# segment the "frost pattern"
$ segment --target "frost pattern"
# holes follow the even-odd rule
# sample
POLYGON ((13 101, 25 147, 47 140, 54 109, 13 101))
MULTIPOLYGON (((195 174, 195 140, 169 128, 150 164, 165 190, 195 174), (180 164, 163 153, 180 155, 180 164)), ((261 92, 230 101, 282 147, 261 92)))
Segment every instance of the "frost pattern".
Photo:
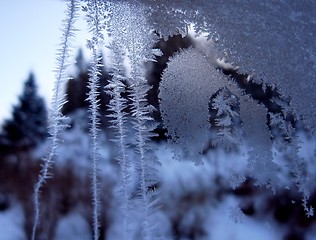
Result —
POLYGON ((106 92, 112 97, 109 103, 109 111, 112 113, 107 116, 111 119, 112 127, 116 131, 116 135, 113 140, 117 143, 118 150, 118 154, 116 158, 120 165, 120 173, 121 181, 119 185, 118 195, 119 195, 118 199, 121 199, 121 203, 123 228, 123 239, 128 239, 128 236, 130 236, 129 225, 129 214, 130 206, 129 193, 130 175, 130 171, 131 164, 127 154, 128 149, 127 136, 128 132, 126 124, 127 120, 127 113, 124 111, 127 107, 127 100, 121 96, 126 90, 126 86, 123 82, 126 80, 125 73, 125 69, 123 65, 123 55, 120 51, 118 45, 114 42, 110 45, 112 52, 112 79, 109 80, 109 83, 106 87, 106 92))
POLYGON ((66 13, 66 18, 64 22, 64 26, 61 47, 59 50, 57 57, 58 64, 56 70, 56 77, 53 96, 52 101, 52 106, 49 117, 50 122, 49 124, 50 138, 50 142, 51 146, 47 157, 44 159, 44 163, 34 190, 34 221, 32 233, 32 240, 35 240, 36 236, 36 231, 39 223, 40 211, 40 205, 39 201, 40 195, 40 191, 43 185, 50 176, 49 171, 53 163, 54 158, 56 153, 56 149, 59 141, 59 133, 66 127, 65 122, 65 118, 60 111, 65 102, 65 96, 62 91, 62 88, 67 79, 65 71, 68 65, 67 61, 69 56, 71 36, 72 38, 75 30, 74 25, 78 10, 78 2, 75 0, 69 0, 66 13))
POLYGON ((289 121, 285 121, 290 112, 285 110, 281 113, 275 114, 271 113, 269 114, 271 123, 271 126, 276 127, 280 130, 282 137, 278 136, 275 137, 276 146, 276 150, 282 155, 281 159, 283 159, 290 172, 293 176, 293 181, 302 195, 302 205, 304 209, 306 215, 309 217, 313 216, 314 210, 312 206, 308 206, 308 201, 310 197, 310 192, 313 191, 310 187, 314 185, 310 183, 310 181, 308 174, 308 167, 305 159, 300 156, 299 151, 299 141, 294 129, 289 121))
MULTIPOLYGON (((88 45, 93 51, 93 65, 90 77, 90 96, 92 119, 92 136, 94 143, 92 155, 97 152, 96 142, 97 136, 97 86, 98 76, 96 47, 104 34, 108 34, 111 40, 110 47, 113 57, 113 77, 105 90, 113 97, 109 104, 113 126, 118 132, 116 139, 121 154, 117 157, 120 164, 123 193, 123 215, 124 237, 129 236, 128 221, 129 202, 128 191, 130 164, 126 151, 129 147, 126 140, 128 118, 125 110, 128 101, 121 96, 127 88, 130 102, 131 115, 138 159, 135 164, 139 180, 138 194, 142 202, 143 217, 142 226, 142 239, 154 239, 152 228, 154 206, 152 200, 156 198, 149 190, 156 180, 156 167, 159 163, 154 155, 150 140, 157 125, 150 115, 156 109, 147 103, 147 93, 150 88, 145 77, 144 62, 155 60, 155 55, 162 54, 151 47, 158 41, 158 37, 166 38, 178 33, 187 36, 187 28, 192 25, 196 34, 207 33, 217 57, 227 61, 242 73, 248 74, 250 81, 262 84, 262 90, 268 87, 277 88, 283 98, 290 98, 289 106, 297 118, 302 120, 312 133, 316 133, 316 97, 311 89, 315 89, 316 55, 316 46, 314 42, 316 30, 316 5, 310 0, 295 2, 279 1, 251 2, 243 0, 235 2, 221 0, 217 1, 198 0, 193 2, 177 0, 173 1, 156 0, 152 1, 145 0, 113 1, 94 0, 82 2, 88 3, 82 9, 88 13, 88 23, 94 35, 88 45)), ((175 143, 178 152, 200 164, 202 155, 211 140, 214 145, 223 144, 229 149, 230 144, 241 144, 240 136, 233 132, 233 117, 240 115, 244 137, 248 147, 248 164, 251 176, 255 178, 257 184, 266 186, 274 190, 278 185, 277 171, 278 167, 273 160, 271 138, 275 136, 268 130, 268 109, 244 93, 238 86, 217 70, 216 63, 207 49, 190 48, 179 53, 171 58, 163 74, 159 92, 161 115, 171 143, 175 143), (215 140, 209 139, 210 121, 210 107, 217 111, 215 126, 221 129, 215 140), (232 96, 225 96, 225 91, 230 92, 232 96), (236 103, 240 109, 233 109, 236 103)), ((76 1, 71 0, 61 47, 52 114, 51 112, 52 150, 47 159, 35 190, 35 221, 32 240, 34 239, 39 215, 39 190, 48 177, 48 172, 57 146, 58 134, 62 127, 63 118, 59 111, 64 102, 61 86, 65 78, 64 74, 69 45, 68 40, 72 33, 76 1)), ((283 116, 270 114, 270 127, 275 124, 282 130, 281 146, 288 146, 283 152, 294 177, 293 181, 303 195, 302 205, 308 216, 313 215, 313 208, 307 205, 309 194, 308 184, 310 180, 306 175, 306 166, 300 157, 298 143, 284 113, 290 113, 283 107, 283 116)), ((98 220, 94 220, 95 238, 97 237, 98 220)), ((96 178, 93 176, 94 190, 96 190, 96 178)), ((236 179, 244 179, 237 175, 236 179)))
POLYGON ((218 128, 216 136, 212 140, 212 145, 216 147, 221 147, 228 151, 234 149, 241 144, 241 137, 242 139, 241 133, 240 126, 238 121, 240 116, 238 112, 239 100, 235 95, 231 94, 227 88, 224 88, 213 98, 212 103, 212 108, 217 111, 215 120, 215 124, 218 128))
POLYGON ((315 87, 316 57, 316 46, 314 42, 316 31, 316 6, 312 0, 307 0, 296 2, 279 1, 251 2, 244 0, 233 2, 222 0, 216 1, 198 0, 193 3, 186 1, 167 1, 160 0, 152 1, 142 0, 141 2, 147 7, 149 12, 148 16, 149 22, 155 29, 159 29, 162 36, 167 37, 174 34, 177 30, 181 33, 185 33, 187 26, 192 23, 197 33, 205 32, 209 34, 209 38, 215 42, 221 56, 231 63, 239 67, 240 72, 251 74, 256 82, 263 82, 268 85, 278 87, 282 94, 292 98, 292 104, 298 114, 303 116, 306 125, 315 131, 316 114, 316 95, 309 90, 315 87))
POLYGON ((89 72, 89 76, 88 87, 90 89, 87 100, 89 101, 90 123, 91 149, 92 169, 91 183, 92 181, 92 196, 93 214, 92 218, 93 224, 93 239, 95 240, 99 239, 99 207, 100 203, 98 180, 98 175, 99 147, 98 140, 99 136, 98 132, 100 131, 99 126, 100 125, 99 110, 100 105, 99 103, 98 96, 101 94, 98 92, 99 84, 99 77, 101 74, 100 70, 102 66, 101 61, 102 61, 100 56, 101 52, 101 43, 103 39, 103 35, 102 33, 103 27, 101 23, 101 19, 103 18, 103 6, 102 2, 92 1, 88 1, 87 5, 85 9, 87 14, 87 20, 90 30, 92 34, 92 39, 88 40, 87 47, 91 50, 92 54, 92 58, 91 67, 89 72))
POLYGON ((259 3, 254 1, 250 3, 247 1, 232 2, 219 1, 211 2, 212 12, 207 7, 201 14, 206 17, 207 31, 211 33, 215 31, 220 37, 217 45, 225 51, 227 60, 239 66, 241 72, 253 74, 255 81, 260 82, 264 81, 266 84, 277 86, 283 95, 291 97, 293 106, 296 112, 303 115, 305 123, 310 127, 315 130, 316 115, 315 102, 316 98, 310 89, 315 87, 316 57, 316 46, 314 42, 316 30, 316 7, 312 0, 299 2, 267 1, 259 3))
MULTIPOLYGON (((171 141, 185 148, 190 157, 197 163, 201 163, 199 156, 206 147, 209 140, 209 130, 211 126, 209 121, 209 105, 211 97, 218 91, 226 87, 239 99, 240 109, 240 117, 243 123, 244 136, 248 143, 249 148, 248 155, 249 168, 258 185, 265 185, 273 190, 277 184, 277 169, 276 164, 272 162, 272 144, 267 124, 267 110, 263 105, 259 105, 248 96, 243 94, 236 85, 226 79, 210 62, 209 58, 199 50, 192 48, 178 54, 169 61, 168 66, 163 75, 160 87, 160 104, 164 125, 167 128, 171 141)), ((239 114, 231 109, 232 100, 224 99, 223 91, 220 91, 217 96, 213 99, 213 107, 218 110, 218 116, 225 114, 227 115, 217 119, 216 125, 227 127, 231 125, 232 121, 231 117, 239 114)), ((241 143, 227 128, 219 132, 221 142, 228 139, 232 142, 241 143)))
POLYGON ((249 143, 250 148, 248 152, 249 166, 250 170, 253 174, 253 175, 257 180, 258 184, 265 185, 275 191, 275 186, 276 188, 278 182, 277 177, 277 165, 273 162, 272 149, 272 143, 267 125, 267 110, 264 106, 257 103, 250 99, 246 96, 243 96, 240 102, 240 115, 243 122, 243 128, 245 133, 245 137, 249 143))
MULTIPOLYGON (((155 225, 150 218, 154 209, 154 202, 151 202, 151 195, 148 189, 157 182, 155 167, 158 163, 156 156, 152 154, 150 139, 154 135, 152 132, 157 126, 150 114, 155 110, 153 106, 149 105, 147 101, 147 93, 150 88, 145 77, 144 66, 144 62, 153 60, 155 51, 151 49, 158 37, 153 34, 153 30, 148 26, 143 6, 139 5, 135 1, 134 4, 126 3, 109 3, 108 8, 110 13, 108 30, 113 41, 112 47, 116 56, 115 60, 119 60, 117 54, 122 54, 127 58, 131 73, 124 75, 129 84, 128 89, 129 94, 133 128, 135 131, 135 139, 136 145, 135 150, 138 155, 137 162, 135 163, 139 181, 138 195, 142 198, 142 211, 144 218, 141 227, 141 232, 143 239, 154 239, 153 232, 155 225)), ((128 211, 127 187, 128 177, 127 169, 130 163, 125 162, 129 160, 124 155, 123 151, 120 160, 123 184, 125 184, 123 191, 125 196, 124 199, 123 212, 128 211)), ((114 111, 115 122, 120 132, 120 144, 125 144, 124 135, 124 125, 122 113, 123 109, 113 109, 114 111)), ((115 82, 112 83, 112 96, 115 89, 119 90, 119 86, 122 79, 114 77, 115 82)), ((125 212, 124 221, 124 232, 128 237, 128 220, 125 212)), ((117 68, 121 63, 115 62, 117 68)), ((116 98, 122 103, 120 99, 116 98)))
POLYGON ((168 64, 168 68, 164 71, 160 85, 160 91, 159 95, 160 101, 160 107, 164 125, 167 128, 171 141, 184 147, 187 154, 191 155, 197 164, 201 163, 200 157, 197 155, 202 153, 206 146, 208 138, 208 132, 210 127, 209 118, 209 104, 211 96, 224 86, 224 78, 209 62, 206 57, 197 49, 193 48, 183 51, 172 58, 168 64))

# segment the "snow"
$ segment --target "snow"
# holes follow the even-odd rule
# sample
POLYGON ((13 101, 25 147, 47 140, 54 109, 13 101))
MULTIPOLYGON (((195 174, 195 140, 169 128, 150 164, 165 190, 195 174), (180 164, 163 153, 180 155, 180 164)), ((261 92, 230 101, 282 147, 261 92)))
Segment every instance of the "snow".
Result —
POLYGON ((172 152, 164 146, 160 146, 157 155, 162 163, 162 167, 161 171, 163 176, 162 197, 165 204, 169 205, 172 212, 168 213, 170 216, 174 216, 172 211, 177 211, 178 207, 177 204, 186 204, 181 202, 181 196, 186 196, 186 194, 193 196, 201 191, 208 192, 206 196, 209 202, 200 204, 195 202, 189 203, 186 209, 185 218, 181 223, 184 229, 196 224, 196 215, 204 218, 203 229, 207 230, 207 237, 202 239, 240 240, 251 239, 261 240, 272 239, 282 239, 284 232, 274 221, 269 219, 269 216, 259 219, 251 218, 243 214, 240 208, 240 200, 236 196, 226 195, 220 200, 216 199, 216 193, 219 188, 231 185, 232 172, 244 172, 246 168, 246 161, 241 161, 242 158, 245 159, 243 150, 238 153, 226 153, 220 149, 210 152, 208 156, 204 160, 204 164, 200 166, 196 166, 193 162, 188 160, 180 161, 174 161, 172 152), (216 185, 214 180, 216 176, 221 176, 223 185, 216 185))
POLYGON ((19 204, 15 203, 10 207, 10 208, 0 212, 0 239, 3 240, 26 240, 26 237, 24 231, 23 226, 25 219, 22 208, 19 204))
POLYGON ((316 228, 315 227, 309 232, 308 232, 306 236, 306 240, 316 240, 316 228))
POLYGON ((92 237, 90 231, 89 225, 86 220, 86 219, 77 213, 74 212, 67 215, 60 220, 57 225, 56 234, 54 239, 57 240, 88 240, 92 239, 92 237))
MULTIPOLYGON (((219 149, 210 152, 203 158, 204 164, 200 166, 196 166, 193 161, 186 159, 182 161, 176 161, 173 157, 173 153, 169 147, 165 144, 159 144, 157 148, 156 154, 162 164, 160 171, 163 182, 161 188, 161 197, 164 203, 171 206, 167 212, 158 210, 156 219, 163 219, 160 231, 166 234, 166 239, 173 239, 170 218, 179 207, 179 200, 183 195, 188 194, 192 196, 200 191, 207 192, 207 201, 200 205, 195 202, 186 209, 185 216, 181 224, 189 228, 192 224, 196 224, 196 216, 203 216, 202 227, 206 232, 208 236, 200 239, 210 240, 214 239, 229 240, 237 240, 254 239, 258 240, 275 239, 282 239, 285 235, 287 229, 284 225, 280 226, 271 216, 267 216, 251 217, 244 215, 240 208, 242 204, 241 200, 233 195, 225 194, 220 200, 216 198, 216 191, 226 185, 228 188, 231 184, 231 171, 240 172, 246 171, 246 164, 245 157, 246 147, 238 152, 227 153, 219 149), (222 180, 220 185, 215 185, 217 184, 214 180, 216 176, 220 176, 222 180)), ((75 210, 60 219, 56 226, 55 240, 91 239, 91 230, 86 218, 81 215, 80 212, 75 210)), ((23 227, 25 221, 21 207, 18 203, 14 203, 9 209, 0 213, 0 240, 11 240, 13 239, 22 240, 26 239, 23 227)), ((81 159, 76 151, 79 149, 84 152, 89 150, 84 146, 88 143, 80 144, 79 140, 79 145, 67 143, 68 151, 66 155, 66 147, 61 151, 65 151, 65 155, 64 162, 68 159, 77 159, 71 162, 74 168, 83 169, 87 171, 88 163, 83 164, 82 161, 88 161, 83 157, 81 159)), ((85 142, 85 135, 76 128, 74 128, 63 137, 63 140, 71 142, 76 140, 78 144, 78 138, 85 142)), ((120 230, 119 223, 114 220, 115 224, 107 231, 107 236, 110 240, 115 239, 120 230)), ((306 150, 313 151, 314 147, 313 142, 308 142, 312 139, 305 138, 301 150, 306 150)), ((306 235, 306 240, 315 240, 315 228, 312 228, 306 235)), ((104 156, 109 156, 109 151, 107 147, 100 149, 104 156)), ((259 203, 256 207, 260 207, 263 200, 258 196, 259 203)), ((62 167, 61 158, 57 162, 58 167, 62 167)), ((109 167, 109 163, 105 161, 103 165, 109 167)), ((133 218, 138 219, 137 211, 133 218)), ((135 228, 139 226, 135 222, 135 228)))
POLYGON ((208 225, 209 235, 209 239, 234 240, 238 240, 253 239, 258 240, 277 239, 281 239, 284 233, 280 229, 275 223, 263 222, 250 218, 244 215, 241 218, 241 220, 235 219, 236 216, 234 210, 238 209, 238 202, 233 198, 227 198, 210 214, 213 215, 209 218, 209 222, 205 225, 208 225))

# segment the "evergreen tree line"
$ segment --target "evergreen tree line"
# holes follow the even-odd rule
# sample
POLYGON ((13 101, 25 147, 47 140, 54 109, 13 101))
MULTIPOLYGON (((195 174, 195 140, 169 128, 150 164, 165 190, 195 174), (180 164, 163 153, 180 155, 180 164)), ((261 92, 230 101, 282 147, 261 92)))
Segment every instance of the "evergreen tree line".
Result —
MULTIPOLYGON (((24 84, 22 92, 18 98, 18 103, 13 106, 12 114, 11 118, 4 120, 0 133, 0 153, 4 154, 9 153, 14 153, 21 150, 28 150, 34 148, 48 137, 48 113, 47 106, 43 97, 39 95, 35 75, 31 72, 24 84)), ((89 103, 87 100, 87 95, 89 91, 88 85, 89 75, 88 71, 89 65, 84 58, 81 48, 78 52, 75 65, 77 74, 70 79, 67 83, 66 92, 67 103, 63 107, 62 111, 63 115, 70 115, 80 108, 88 111, 89 103)), ((167 41, 169 42, 162 41, 158 43, 156 47, 160 48, 164 53, 152 66, 147 65, 148 71, 148 79, 149 83, 152 87, 148 95, 149 102, 158 109, 158 88, 161 75, 167 64, 168 58, 181 48, 186 48, 193 45, 189 37, 183 38, 180 36, 174 36, 167 41)), ((109 129, 109 118, 105 117, 108 115, 108 105, 111 97, 103 90, 111 78, 111 74, 103 67, 100 78, 99 94, 101 129, 109 129)), ((158 110, 153 113, 155 119, 160 122, 160 115, 158 110)), ((160 137, 163 137, 163 130, 159 128, 160 137)))
POLYGON ((47 108, 44 99, 39 94, 34 74, 31 73, 25 82, 23 90, 18 99, 18 103, 13 108, 11 118, 4 121, 0 135, 0 147, 1 153, 7 153, 30 149, 35 147, 47 137, 47 108))
MULTIPOLYGON (((13 106, 12 114, 11 118, 4 121, 0 130, 0 153, 13 153, 20 150, 26 150, 34 148, 48 137, 48 112, 46 104, 43 97, 39 95, 35 77, 31 72, 24 84, 23 90, 18 99, 18 103, 13 106)), ((166 139, 165 131, 162 127, 158 101, 159 85, 163 71, 167 66, 168 59, 181 49, 186 49, 194 44, 190 37, 183 38, 179 35, 175 35, 166 41, 160 40, 154 48, 159 48, 163 53, 162 57, 157 57, 157 62, 152 62, 146 66, 148 74, 147 78, 151 88, 148 93, 148 102, 158 110, 152 113, 155 120, 160 123, 156 130, 159 139, 166 139)), ((75 60, 76 74, 69 79, 66 88, 66 94, 67 102, 63 105, 62 114, 68 116, 74 113, 79 109, 84 109, 88 113, 89 103, 86 98, 89 92, 88 82, 89 78, 89 65, 84 58, 82 50, 80 48, 75 60)), ((221 69, 224 74, 234 78, 238 85, 255 99, 262 103, 272 112, 277 113, 281 111, 280 107, 270 100, 279 95, 277 91, 273 90, 268 86, 265 92, 260 85, 246 81, 248 76, 244 74, 238 74, 236 70, 228 69, 221 69)), ((100 71, 101 73, 98 92, 100 93, 98 97, 100 106, 99 110, 101 126, 100 128, 109 132, 110 120, 107 116, 110 114, 108 106, 111 98, 105 91, 105 87, 112 77, 110 72, 104 67, 100 71)), ((216 116, 212 116, 211 122, 215 121, 216 116)), ((128 99, 127 93, 122 93, 125 94, 124 98, 128 99)), ((106 62, 102 57, 101 61, 106 62)), ((126 83, 127 88, 129 83, 126 83)), ((213 111, 210 106, 210 111, 213 111)))

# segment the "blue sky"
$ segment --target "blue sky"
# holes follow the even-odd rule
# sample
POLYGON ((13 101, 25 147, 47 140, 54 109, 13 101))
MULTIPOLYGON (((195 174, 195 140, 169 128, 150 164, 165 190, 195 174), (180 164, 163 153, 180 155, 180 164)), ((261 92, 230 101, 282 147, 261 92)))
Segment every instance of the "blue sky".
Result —
MULTIPOLYGON (((23 88, 23 83, 28 77, 31 71, 34 73, 39 87, 39 92, 45 99, 48 105, 50 101, 54 79, 54 75, 53 71, 56 64, 56 50, 60 41, 61 34, 60 29, 66 6, 65 2, 58 0, 0 0, 0 34, 1 38, 0 51, 0 87, 1 91, 0 100, 0 125, 5 118, 9 118, 11 115, 12 106, 17 103, 17 97, 21 92, 23 88)), ((85 43, 80 36, 74 44, 74 48, 77 49, 85 43)))

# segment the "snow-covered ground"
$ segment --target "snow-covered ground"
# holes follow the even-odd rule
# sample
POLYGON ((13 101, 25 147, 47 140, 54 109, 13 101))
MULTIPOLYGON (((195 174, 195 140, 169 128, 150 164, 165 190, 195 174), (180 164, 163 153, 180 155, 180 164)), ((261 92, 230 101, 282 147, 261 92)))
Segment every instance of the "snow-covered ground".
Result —
MULTIPOLYGON (((226 190, 233 189, 245 180, 242 176, 246 175, 247 164, 245 160, 246 148, 242 147, 239 152, 229 153, 219 149, 213 150, 203 157, 204 165, 196 166, 191 160, 176 161, 173 157, 173 153, 166 143, 156 144, 156 154, 162 165, 159 170, 161 179, 160 188, 160 199, 163 207, 158 210, 158 219, 162 219, 161 230, 165 235, 165 239, 173 239, 174 230, 173 221, 177 220, 177 231, 189 232, 192 226, 202 229, 203 234, 197 239, 206 240, 244 240, 249 239, 262 240, 271 239, 276 240, 283 239, 289 229, 289 226, 280 224, 269 214, 260 214, 252 216, 245 215, 242 211, 243 199, 226 190)), ((62 170, 65 165, 72 166, 76 174, 83 177, 90 173, 89 156, 89 140, 81 125, 76 123, 73 128, 66 131, 62 136, 62 143, 59 149, 59 156, 56 160, 56 167, 62 170)), ((76 208, 62 216, 56 226, 54 240, 91 239, 91 229, 86 217, 82 215, 82 211, 77 211, 76 208)), ((0 212, 0 240, 25 240, 24 222, 29 220, 29 216, 25 216, 20 203, 12 200, 9 208, 0 212)), ((111 163, 111 149, 106 138, 100 140, 100 165, 104 179, 110 179, 115 181, 117 168, 113 166, 113 160, 111 163)), ((309 168, 315 168, 314 155, 315 141, 300 135, 301 143, 300 154, 308 160, 309 168)), ((106 234, 107 239, 114 240, 118 239, 114 233, 120 228, 117 222, 113 221, 114 225, 110 225, 106 234)), ((312 227, 305 233, 306 240, 316 240, 316 227, 312 227)), ((252 200, 258 202, 256 208, 264 201, 265 194, 260 194, 252 200)), ((33 154, 37 157, 44 154, 43 146, 33 154)), ((137 212, 132 218, 137 222, 137 212)), ((129 156, 133 158, 134 154, 130 151, 129 156)), ((115 210, 111 210, 111 214, 115 214, 115 210)), ((180 237, 184 240, 191 238, 180 237)))
POLYGON ((11 206, 3 211, 0 211, 0 239, 3 240, 26 240, 26 238, 23 227, 24 221, 25 221, 25 217, 23 213, 23 210, 19 203, 15 202, 13 202, 11 206))

